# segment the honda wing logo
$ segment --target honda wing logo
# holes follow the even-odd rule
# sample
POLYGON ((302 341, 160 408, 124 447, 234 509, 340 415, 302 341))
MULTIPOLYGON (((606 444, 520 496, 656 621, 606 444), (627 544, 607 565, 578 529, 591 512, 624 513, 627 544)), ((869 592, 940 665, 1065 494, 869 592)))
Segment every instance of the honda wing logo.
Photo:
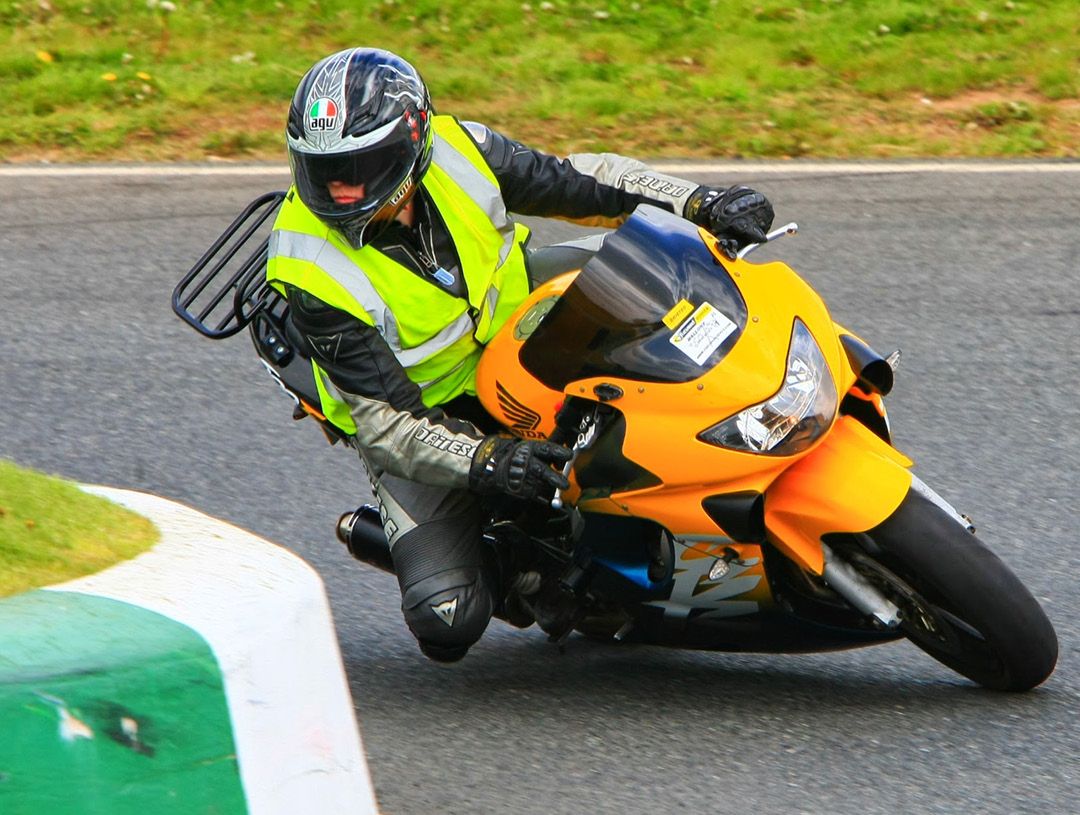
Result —
POLYGON ((520 402, 511 395, 501 383, 496 382, 497 398, 501 409, 511 428, 524 432, 531 431, 536 431, 541 419, 540 414, 520 402))

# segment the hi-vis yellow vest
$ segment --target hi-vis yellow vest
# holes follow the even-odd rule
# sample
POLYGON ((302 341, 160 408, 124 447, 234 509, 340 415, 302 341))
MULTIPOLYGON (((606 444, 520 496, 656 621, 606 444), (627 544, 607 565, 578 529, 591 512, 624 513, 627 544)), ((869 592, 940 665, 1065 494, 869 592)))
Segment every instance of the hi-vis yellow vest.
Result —
MULTIPOLYGON (((432 161, 421 182, 445 222, 458 254, 467 289, 467 300, 453 295, 413 273, 368 244, 356 251, 308 210, 292 189, 278 213, 270 239, 267 279, 279 291, 288 283, 378 329, 411 379, 420 386, 425 406, 442 404, 464 393, 475 394, 475 371, 484 343, 490 340, 528 293, 524 246, 529 229, 510 220, 493 173, 468 135, 452 116, 435 116, 432 120, 433 136, 432 161)), ((352 417, 325 373, 312 363, 325 417, 350 435, 357 430, 352 417)))

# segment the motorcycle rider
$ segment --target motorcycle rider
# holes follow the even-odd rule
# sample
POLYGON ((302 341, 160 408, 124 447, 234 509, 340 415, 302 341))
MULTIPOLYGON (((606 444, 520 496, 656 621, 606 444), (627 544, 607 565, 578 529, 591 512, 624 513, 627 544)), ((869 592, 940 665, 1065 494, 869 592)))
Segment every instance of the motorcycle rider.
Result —
POLYGON ((289 301, 291 343, 311 361, 325 417, 355 438, 378 501, 400 589, 405 620, 426 656, 444 662, 459 660, 481 636, 512 579, 482 540, 479 496, 501 494, 529 502, 568 485, 561 471, 571 452, 556 444, 505 437, 475 397, 474 374, 480 352, 534 285, 558 273, 581 267, 602 242, 603 235, 534 250, 526 248, 530 231, 508 214, 551 216, 616 225, 643 202, 675 212, 712 231, 730 254, 746 243, 763 241, 774 214, 766 197, 746 187, 713 188, 657 172, 637 161, 614 154, 576 154, 564 160, 529 148, 482 125, 434 113, 425 84, 411 64, 384 50, 352 47, 319 60, 300 81, 288 113, 287 140, 293 183, 276 219, 270 241, 267 278, 289 301))

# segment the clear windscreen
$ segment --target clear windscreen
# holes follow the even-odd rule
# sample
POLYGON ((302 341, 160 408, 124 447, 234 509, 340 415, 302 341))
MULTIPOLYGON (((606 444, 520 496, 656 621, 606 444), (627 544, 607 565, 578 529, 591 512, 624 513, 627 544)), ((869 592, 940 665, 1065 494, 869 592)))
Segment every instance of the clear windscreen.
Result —
POLYGON ((682 218, 652 206, 641 206, 618 230, 608 235, 600 251, 593 257, 524 344, 519 357, 525 368, 551 389, 563 390, 567 384, 581 378, 609 376, 649 382, 680 383, 699 378, 729 352, 746 326, 747 310, 740 291, 705 243, 696 226, 682 218))

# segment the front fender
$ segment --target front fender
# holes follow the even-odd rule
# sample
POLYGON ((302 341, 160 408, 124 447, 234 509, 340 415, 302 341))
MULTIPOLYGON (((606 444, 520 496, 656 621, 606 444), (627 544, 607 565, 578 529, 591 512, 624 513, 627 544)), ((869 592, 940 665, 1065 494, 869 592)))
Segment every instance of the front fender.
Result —
POLYGON ((850 416, 840 416, 824 440, 810 453, 781 474, 768 488, 765 499, 765 524, 769 539, 779 550, 803 567, 817 574, 823 573, 824 561, 821 539, 826 533, 863 532, 877 526, 893 513, 904 499, 912 482, 911 461, 850 416))

